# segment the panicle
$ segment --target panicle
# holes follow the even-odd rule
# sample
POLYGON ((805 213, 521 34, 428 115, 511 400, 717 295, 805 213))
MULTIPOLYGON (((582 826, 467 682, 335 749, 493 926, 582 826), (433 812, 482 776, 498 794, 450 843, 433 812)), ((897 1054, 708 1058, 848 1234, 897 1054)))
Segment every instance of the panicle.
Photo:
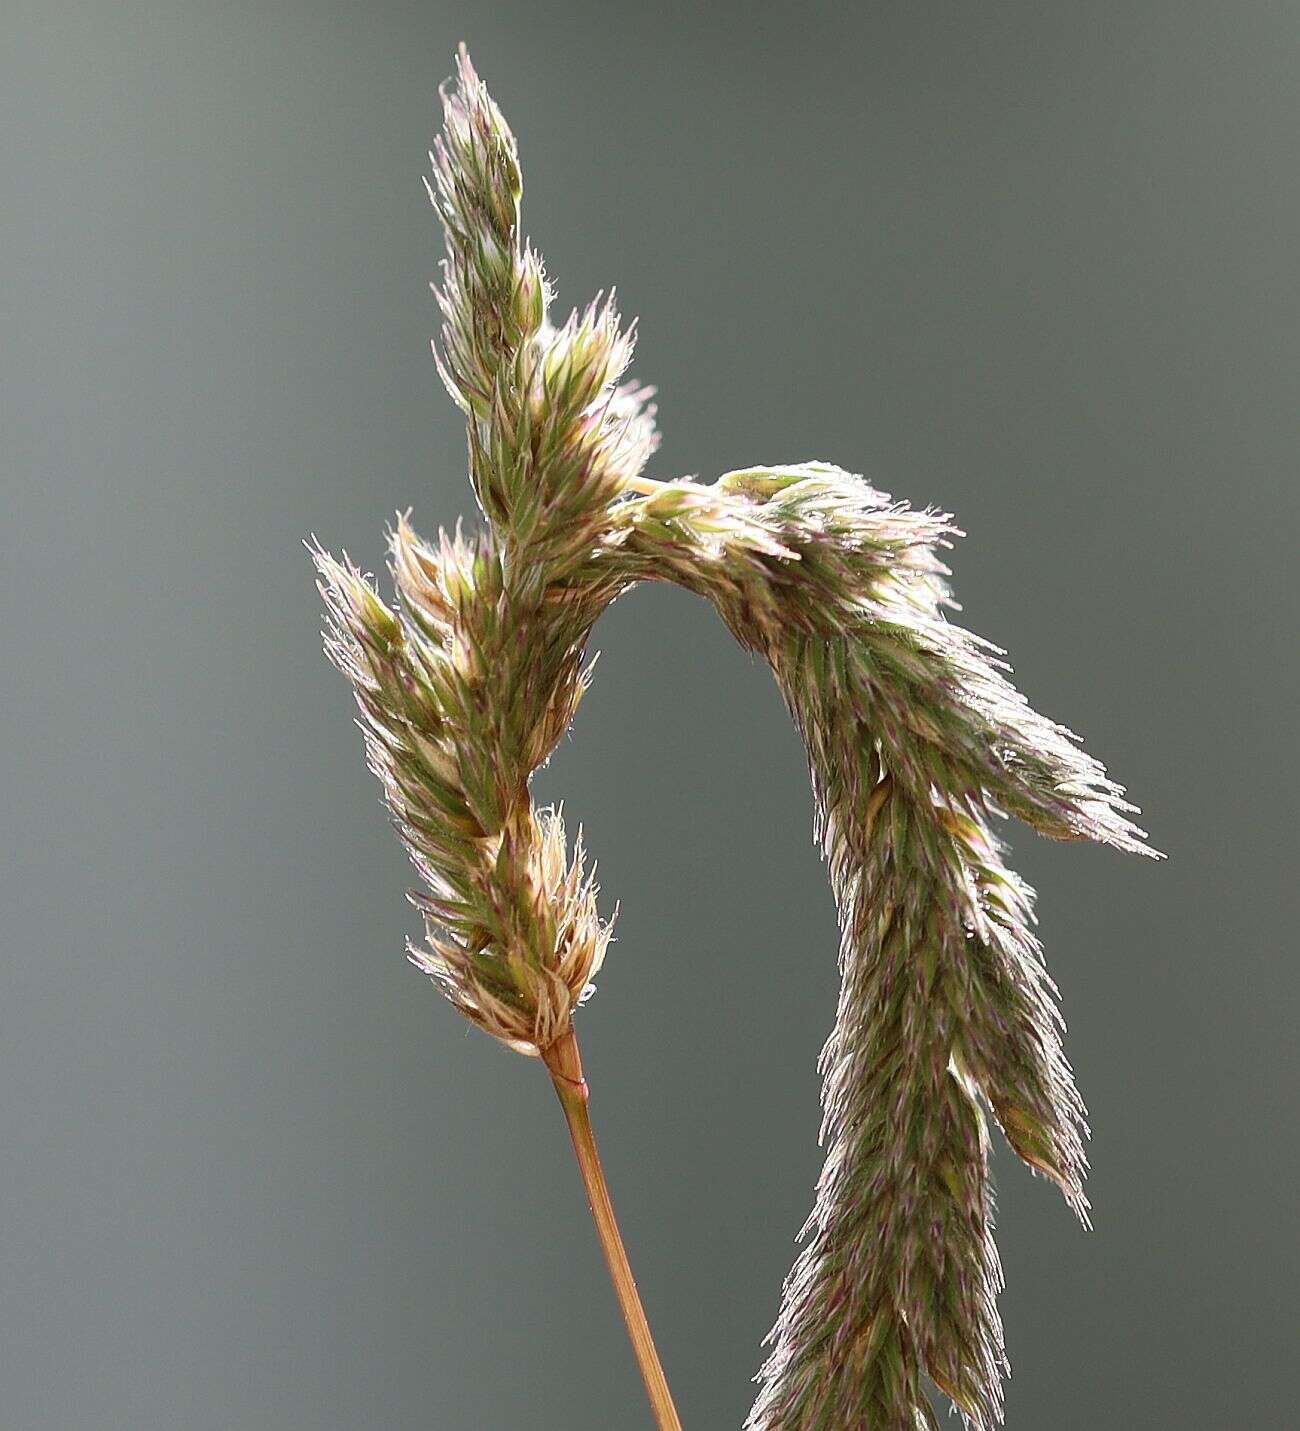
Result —
POLYGON ((923 1378, 942 1388, 974 1431, 999 1423, 1006 1361, 996 1300, 1001 1287, 983 1103, 1023 1162, 1054 1181, 1085 1220, 1085 1111, 1064 1052, 1054 990, 1032 930, 1033 893, 1005 864, 990 821, 1012 814, 1043 834, 1151 854, 1120 789, 1066 728, 1036 713, 1010 681, 999 650, 947 620, 954 605, 940 553, 960 534, 946 513, 909 508, 853 474, 820 462, 737 470, 710 486, 640 477, 657 443, 651 390, 622 381, 635 345, 610 295, 552 327, 542 260, 520 239, 521 176, 515 139, 462 49, 433 154, 430 194, 446 233, 439 371, 468 421, 470 477, 489 529, 475 540, 444 533, 426 545, 400 517, 390 540, 395 609, 352 564, 313 549, 326 609, 326 651, 354 687, 369 761, 419 876, 427 939, 409 954, 469 1019, 521 1052, 546 1052, 567 1030, 609 943, 578 839, 570 859, 559 812, 534 810, 528 782, 565 733, 589 680, 585 643, 602 609, 638 580, 672 581, 707 598, 739 641, 767 659, 806 745, 815 797, 815 829, 838 905, 842 986, 834 1027, 822 1055, 825 1160, 801 1252, 787 1281, 748 1431, 934 1430, 923 1378))
POLYGON ((585 640, 598 613, 627 583, 615 575, 580 571, 620 490, 618 474, 638 469, 653 444, 651 412, 637 392, 617 387, 634 345, 611 301, 593 303, 557 331, 546 321, 551 295, 540 257, 520 239, 522 180, 515 138, 461 47, 455 82, 443 88, 443 127, 434 144, 429 194, 447 238, 442 284, 434 289, 444 324, 436 358, 449 392, 468 418, 471 480, 490 527, 475 540, 441 533, 435 546, 423 543, 402 516, 391 535, 391 568, 400 604, 392 611, 352 565, 314 551, 327 610, 326 650, 355 687, 368 759, 423 886, 412 899, 425 915, 427 937, 410 955, 468 1018, 521 1052, 539 1053, 567 1031, 573 1009, 586 995, 611 933, 597 913, 594 883, 582 873, 581 841, 568 861, 560 814, 534 810, 528 779, 561 739, 586 688, 585 640), (551 598, 557 584, 570 593, 562 603, 551 598))

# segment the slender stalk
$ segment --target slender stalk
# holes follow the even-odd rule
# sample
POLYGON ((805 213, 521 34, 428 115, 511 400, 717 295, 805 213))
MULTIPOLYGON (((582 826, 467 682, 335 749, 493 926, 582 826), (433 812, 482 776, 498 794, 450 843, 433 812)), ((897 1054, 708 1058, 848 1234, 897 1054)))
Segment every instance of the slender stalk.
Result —
POLYGON ((541 1055, 550 1073, 566 1119, 599 1240, 659 1431, 681 1431, 681 1423, 656 1349, 619 1230, 594 1137, 588 1107, 589 1091, 583 1073, 576 1033, 571 1028, 541 1055))

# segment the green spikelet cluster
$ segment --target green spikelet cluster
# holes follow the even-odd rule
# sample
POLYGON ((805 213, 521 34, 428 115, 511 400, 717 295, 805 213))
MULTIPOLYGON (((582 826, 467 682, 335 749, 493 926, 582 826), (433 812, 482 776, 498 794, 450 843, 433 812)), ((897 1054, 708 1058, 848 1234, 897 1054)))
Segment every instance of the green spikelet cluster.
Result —
POLYGON ((729 474, 709 490, 678 483, 656 499, 667 520, 640 503, 625 547, 649 576, 661 573, 709 598, 738 639, 767 658, 807 745, 818 811, 817 828, 840 914, 842 987, 834 1030, 822 1054, 825 1162, 803 1252, 791 1273, 750 1426, 753 1431, 823 1427, 910 1428, 931 1423, 920 1375, 926 1373, 977 1428, 999 1422, 1004 1354, 996 1301, 1002 1277, 994 1243, 982 1095, 1019 1157, 1057 1182, 1076 1213, 1086 1217, 1083 1107, 1062 1049, 1059 1017, 1030 924, 1032 892, 1003 865, 989 817, 1009 811, 1047 835, 1145 850, 1120 791, 1066 730, 1036 714, 1003 676, 993 649, 943 618, 949 598, 936 548, 958 534, 944 514, 911 511, 846 472, 810 464, 729 474))
POLYGON ((1054 1181, 1085 1220, 1084 1110, 1061 1044, 1062 1025, 1032 926, 1032 891, 1006 867, 990 821, 1011 814, 1045 835, 1150 854, 1119 789, 1066 729, 1035 713, 1008 680, 996 649, 952 623, 942 550, 958 534, 946 514, 914 510, 841 469, 817 463, 731 472, 711 486, 641 476, 656 443, 649 390, 619 385, 634 342, 607 301, 552 327, 542 261, 519 240, 521 180, 515 141, 462 50, 433 159, 432 199, 447 233, 439 370, 468 423, 471 482, 489 526, 483 537, 423 543, 402 519, 390 543, 398 604, 391 609, 352 566, 315 551, 329 616, 326 646, 358 696, 369 759, 419 874, 428 940, 411 955, 470 1019, 522 1052, 545 1053, 566 1031, 609 940, 578 850, 569 858, 558 814, 534 811, 527 782, 566 731, 586 684, 585 641, 607 604, 638 581, 672 581, 707 598, 739 642, 767 660, 806 744, 816 802, 816 829, 839 910, 843 980, 834 1028, 822 1054, 825 1160, 801 1252, 789 1277, 747 1431, 909 1431, 937 1425, 922 1386, 928 1376, 977 1431, 1000 1423, 1005 1356, 996 1301, 1002 1278, 993 1236, 985 1107, 1022 1160, 1054 1181))
POLYGON ((594 885, 582 875, 581 845, 569 862, 560 815, 534 810, 527 783, 566 731, 587 684, 583 652, 593 621, 627 583, 612 571, 591 570, 586 558, 608 524, 611 504, 653 448, 653 426, 639 394, 616 388, 633 346, 611 303, 593 305, 557 330, 547 323, 548 289, 538 257, 521 244, 519 224, 520 175, 514 138, 462 50, 456 87, 444 91, 444 128, 433 150, 430 195, 446 232, 447 257, 437 298, 444 317, 439 367, 449 391, 467 417, 472 483, 490 527, 475 541, 445 534, 429 546, 401 518, 389 543, 399 604, 391 610, 355 567, 314 551, 327 611, 326 651, 355 687, 369 759, 424 888, 411 897, 427 918, 427 939, 410 956, 473 1022, 522 1052, 540 1054, 564 1033, 601 960, 611 931, 597 916, 594 885))

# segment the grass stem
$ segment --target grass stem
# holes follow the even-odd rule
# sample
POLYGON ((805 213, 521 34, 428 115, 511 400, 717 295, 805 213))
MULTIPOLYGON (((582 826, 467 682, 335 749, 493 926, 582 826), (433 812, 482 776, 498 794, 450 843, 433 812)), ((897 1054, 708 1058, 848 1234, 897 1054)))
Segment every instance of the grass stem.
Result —
POLYGON ((681 1423, 658 1355, 618 1227, 593 1132, 588 1106, 589 1092, 583 1073, 577 1037, 571 1028, 543 1054, 566 1119, 598 1237, 659 1431, 681 1431, 681 1423))

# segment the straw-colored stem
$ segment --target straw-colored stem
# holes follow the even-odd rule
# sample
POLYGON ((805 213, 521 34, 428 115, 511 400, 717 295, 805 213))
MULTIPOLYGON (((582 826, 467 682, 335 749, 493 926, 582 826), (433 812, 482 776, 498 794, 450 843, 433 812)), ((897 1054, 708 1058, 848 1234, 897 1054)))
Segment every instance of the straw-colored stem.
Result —
POLYGON ((542 1055, 549 1070, 567 1122, 596 1230, 659 1431, 681 1431, 681 1423, 657 1352, 618 1227, 593 1132, 588 1107, 589 1090, 583 1074, 577 1037, 571 1028, 542 1055))

